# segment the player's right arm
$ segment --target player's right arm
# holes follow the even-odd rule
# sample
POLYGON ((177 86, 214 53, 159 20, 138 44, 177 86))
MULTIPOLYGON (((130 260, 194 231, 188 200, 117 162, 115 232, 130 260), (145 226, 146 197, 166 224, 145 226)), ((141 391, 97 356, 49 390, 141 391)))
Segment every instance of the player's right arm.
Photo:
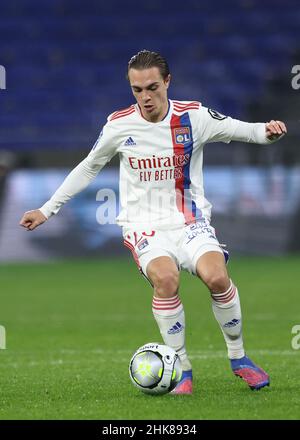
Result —
POLYGON ((71 171, 62 184, 48 201, 41 207, 35 210, 25 212, 20 221, 20 225, 24 227, 28 230, 32 230, 43 223, 53 215, 58 213, 60 209, 67 201, 86 188, 104 166, 113 157, 116 152, 116 147, 117 143, 115 137, 116 129, 108 123, 104 127, 99 137, 89 155, 71 171))
POLYGON ((36 210, 26 211, 20 221, 20 225, 24 227, 28 230, 32 230, 34 229, 38 226, 44 223, 47 219, 43 213, 38 209, 36 210))

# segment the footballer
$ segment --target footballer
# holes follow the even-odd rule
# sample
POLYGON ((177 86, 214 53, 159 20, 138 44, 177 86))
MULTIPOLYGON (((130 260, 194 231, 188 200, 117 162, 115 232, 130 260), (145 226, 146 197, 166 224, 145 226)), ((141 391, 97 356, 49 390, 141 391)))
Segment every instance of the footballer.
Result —
POLYGON ((270 384, 269 375, 246 355, 242 336, 242 317, 238 289, 227 270, 228 253, 219 242, 211 222, 211 203, 205 198, 202 167, 204 145, 213 142, 228 142, 235 141, 266 145, 278 140, 287 132, 285 124, 277 119, 264 123, 248 123, 226 116, 204 106, 199 101, 181 101, 169 99, 168 93, 171 77, 167 61, 159 53, 143 50, 131 58, 128 64, 127 77, 136 103, 109 115, 97 141, 88 155, 67 177, 50 199, 38 209, 26 212, 19 223, 28 230, 33 230, 58 212, 65 203, 78 193, 85 189, 107 163, 118 153, 120 160, 120 196, 121 210, 116 222, 122 227, 125 246, 129 248, 140 271, 149 281, 153 288, 152 311, 165 344, 175 349, 180 358, 183 370, 182 379, 172 393, 179 394, 191 394, 193 389, 192 367, 185 345, 186 323, 184 308, 179 295, 179 274, 182 269, 199 278, 207 287, 210 293, 213 312, 223 334, 232 371, 246 382, 251 389, 259 389, 270 384))

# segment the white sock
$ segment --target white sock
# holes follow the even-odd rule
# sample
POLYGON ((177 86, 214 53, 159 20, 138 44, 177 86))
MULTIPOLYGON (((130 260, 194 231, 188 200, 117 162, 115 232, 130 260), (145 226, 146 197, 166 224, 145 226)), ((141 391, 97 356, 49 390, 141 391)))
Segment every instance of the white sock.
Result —
POLYGON ((245 354, 243 346, 242 329, 242 323, 241 310, 238 290, 231 281, 230 287, 226 292, 218 294, 211 292, 213 313, 221 328, 227 347, 229 359, 237 359, 242 358, 245 354))
POLYGON ((187 356, 185 345, 185 318, 184 309, 178 294, 170 298, 160 298, 153 296, 152 309, 154 317, 157 323, 164 342, 167 345, 173 348, 178 354, 181 361, 183 371, 184 370, 188 370, 192 368, 187 356))

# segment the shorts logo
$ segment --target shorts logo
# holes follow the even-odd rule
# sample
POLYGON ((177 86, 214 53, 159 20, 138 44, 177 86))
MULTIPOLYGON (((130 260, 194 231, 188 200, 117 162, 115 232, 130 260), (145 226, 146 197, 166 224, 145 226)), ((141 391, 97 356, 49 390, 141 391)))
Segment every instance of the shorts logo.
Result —
POLYGON ((175 143, 178 144, 183 144, 191 141, 190 128, 188 127, 178 127, 180 128, 175 128, 174 131, 175 143))
POLYGON ((145 247, 149 245, 149 244, 147 239, 143 240, 138 246, 138 249, 141 250, 145 248, 145 247))

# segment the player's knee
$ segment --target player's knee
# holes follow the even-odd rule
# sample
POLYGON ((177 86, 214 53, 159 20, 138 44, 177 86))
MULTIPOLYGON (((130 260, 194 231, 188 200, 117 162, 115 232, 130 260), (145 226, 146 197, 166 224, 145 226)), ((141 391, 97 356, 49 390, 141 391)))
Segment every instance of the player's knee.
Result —
POLYGON ((167 271, 169 272, 160 272, 160 273, 156 275, 155 279, 153 280, 154 282, 155 294, 160 297, 170 297, 176 294, 177 291, 179 286, 179 277, 178 273, 171 271, 167 271))
POLYGON ((230 286, 230 281, 226 272, 216 272, 214 273, 210 273, 206 278, 204 281, 210 291, 216 293, 222 293, 226 291, 230 286))

